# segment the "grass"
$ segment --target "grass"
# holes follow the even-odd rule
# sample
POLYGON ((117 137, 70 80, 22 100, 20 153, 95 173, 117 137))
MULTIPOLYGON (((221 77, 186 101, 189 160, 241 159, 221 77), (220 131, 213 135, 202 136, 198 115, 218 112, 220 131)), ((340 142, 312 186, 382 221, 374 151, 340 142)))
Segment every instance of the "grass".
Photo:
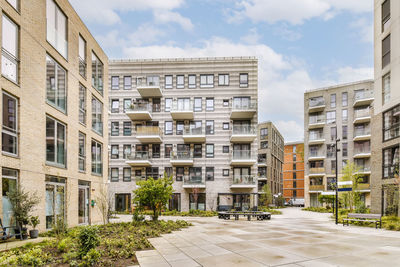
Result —
POLYGON ((322 213, 333 213, 333 211, 330 207, 329 209, 324 207, 309 207, 308 208, 304 208, 301 210, 305 211, 308 211, 322 213))
POLYGON ((53 239, 35 244, 28 244, 22 247, 2 252, 0 252, 0 266, 94 266, 125 266, 137 264, 137 260, 135 255, 136 251, 151 249, 153 247, 147 239, 153 237, 157 237, 163 234, 182 229, 191 225, 190 223, 180 220, 175 221, 152 221, 121 223, 115 223, 98 226, 89 226, 97 228, 97 232, 100 242, 95 249, 90 250, 85 256, 79 256, 79 235, 83 229, 88 226, 82 226, 69 229, 65 234, 56 235, 51 232, 46 233, 47 236, 55 237, 53 239))

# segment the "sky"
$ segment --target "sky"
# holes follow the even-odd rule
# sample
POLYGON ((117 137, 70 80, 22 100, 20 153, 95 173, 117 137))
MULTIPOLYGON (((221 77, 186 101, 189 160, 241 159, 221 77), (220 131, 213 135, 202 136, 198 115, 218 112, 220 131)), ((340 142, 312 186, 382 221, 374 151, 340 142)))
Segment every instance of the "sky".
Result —
POLYGON ((110 59, 129 58, 137 59, 152 58, 246 56, 256 56, 259 61, 258 85, 259 95, 259 121, 272 121, 283 135, 286 142, 304 140, 304 116, 303 105, 304 92, 311 89, 338 84, 373 78, 373 0, 368 0, 69 0, 110 59))

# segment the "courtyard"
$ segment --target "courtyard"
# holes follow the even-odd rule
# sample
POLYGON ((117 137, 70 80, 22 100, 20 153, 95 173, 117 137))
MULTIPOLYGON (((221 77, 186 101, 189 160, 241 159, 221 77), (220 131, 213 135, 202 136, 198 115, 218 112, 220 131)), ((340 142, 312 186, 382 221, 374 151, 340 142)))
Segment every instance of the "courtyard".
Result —
MULTIPOLYGON (((330 219, 331 214, 325 214, 303 211, 298 208, 287 208, 282 210, 283 214, 273 216, 270 221, 248 221, 243 219, 238 221, 231 220, 227 221, 221 220, 216 217, 206 218, 178 218, 192 222, 193 226, 161 237, 149 239, 155 250, 141 251, 136 254, 140 266, 147 267, 180 266, 184 267, 199 266, 244 266, 248 267, 257 266, 393 266, 399 266, 400 238, 400 232, 364 227, 335 225, 330 219)), ((122 215, 119 220, 130 220, 131 216, 122 215)), ((177 217, 163 217, 160 219, 177 219, 177 217)))

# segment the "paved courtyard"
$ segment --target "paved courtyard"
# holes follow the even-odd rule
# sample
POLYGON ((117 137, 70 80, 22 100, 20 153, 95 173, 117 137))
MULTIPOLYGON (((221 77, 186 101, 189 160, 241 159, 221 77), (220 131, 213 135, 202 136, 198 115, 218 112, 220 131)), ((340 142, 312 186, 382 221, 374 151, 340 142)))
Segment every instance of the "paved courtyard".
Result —
POLYGON ((157 238, 149 239, 156 250, 142 251, 136 254, 141 267, 147 267, 180 266, 184 267, 199 266, 243 266, 247 267, 258 266, 387 266, 400 266, 400 233, 380 229, 351 226, 350 227, 336 226, 329 218, 330 214, 321 214, 302 211, 296 208, 287 208, 283 210, 283 215, 274 215, 270 221, 226 221, 215 218, 181 218, 192 222, 195 226, 157 238))

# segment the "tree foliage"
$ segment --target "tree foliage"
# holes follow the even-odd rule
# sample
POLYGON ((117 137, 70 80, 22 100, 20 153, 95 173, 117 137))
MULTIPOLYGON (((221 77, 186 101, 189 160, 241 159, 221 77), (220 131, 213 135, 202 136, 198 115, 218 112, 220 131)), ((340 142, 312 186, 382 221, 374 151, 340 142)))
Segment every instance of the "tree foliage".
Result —
POLYGON ((341 180, 344 181, 352 181, 352 191, 348 192, 343 192, 341 195, 341 199, 346 208, 348 207, 351 211, 355 208, 359 207, 362 203, 361 202, 361 195, 359 191, 358 193, 358 188, 359 184, 362 180, 363 175, 359 173, 360 169, 355 163, 351 162, 346 165, 342 170, 342 175, 341 180))
POLYGON ((138 188, 133 191, 134 195, 134 199, 133 200, 136 206, 140 210, 144 210, 145 206, 149 208, 153 211, 152 217, 154 221, 158 220, 158 217, 162 209, 166 208, 166 206, 171 198, 173 191, 172 184, 173 182, 172 177, 167 177, 165 174, 164 178, 154 179, 151 177, 144 181, 137 182, 138 188))
POLYGON ((266 183, 262 188, 261 193, 259 197, 260 204, 264 204, 262 205, 268 207, 268 205, 272 203, 272 199, 273 199, 272 193, 269 185, 266 183))
POLYGON ((11 204, 12 208, 13 215, 18 226, 22 227, 23 226, 28 224, 30 216, 34 209, 34 207, 38 205, 41 199, 37 196, 36 192, 32 193, 26 192, 22 187, 16 187, 18 188, 7 193, 7 195, 11 204))

